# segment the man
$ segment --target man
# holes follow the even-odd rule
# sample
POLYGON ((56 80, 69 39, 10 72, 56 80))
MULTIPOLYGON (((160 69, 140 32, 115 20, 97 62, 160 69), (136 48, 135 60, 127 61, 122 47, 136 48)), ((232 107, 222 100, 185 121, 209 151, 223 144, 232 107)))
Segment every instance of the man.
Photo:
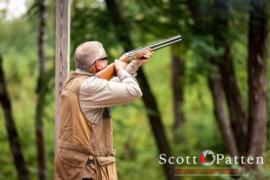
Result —
POLYGON ((121 56, 119 60, 114 60, 114 65, 117 77, 109 81, 98 77, 98 73, 107 67, 107 55, 101 43, 94 41, 89 41, 78 46, 75 52, 76 71, 70 73, 65 83, 61 93, 61 119, 56 158, 56 170, 55 179, 60 180, 116 180, 117 176, 115 162, 115 155, 112 138, 112 122, 109 107, 128 103, 133 101, 142 96, 142 93, 137 82, 133 76, 141 65, 146 64, 152 53, 149 49, 141 53, 142 60, 132 60, 128 65, 120 60, 127 59, 126 55, 121 56))

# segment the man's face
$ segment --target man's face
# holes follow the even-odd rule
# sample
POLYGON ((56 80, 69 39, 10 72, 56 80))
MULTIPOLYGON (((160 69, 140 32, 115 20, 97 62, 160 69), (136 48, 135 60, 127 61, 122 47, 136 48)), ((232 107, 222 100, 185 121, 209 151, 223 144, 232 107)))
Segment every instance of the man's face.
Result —
POLYGON ((107 66, 108 61, 107 58, 103 58, 105 59, 101 59, 97 60, 95 64, 97 72, 98 72, 106 68, 107 66))

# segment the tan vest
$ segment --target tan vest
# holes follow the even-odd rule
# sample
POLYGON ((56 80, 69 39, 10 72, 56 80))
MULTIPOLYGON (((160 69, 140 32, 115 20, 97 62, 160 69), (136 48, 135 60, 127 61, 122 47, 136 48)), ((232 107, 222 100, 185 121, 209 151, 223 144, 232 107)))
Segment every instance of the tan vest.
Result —
POLYGON ((96 124, 92 124, 84 115, 80 108, 79 101, 79 92, 82 82, 91 76, 90 74, 83 74, 75 72, 71 72, 64 85, 61 95, 61 118, 59 138, 60 142, 69 144, 76 145, 76 147, 87 148, 90 154, 94 156, 114 156, 114 153, 112 141, 112 121, 107 109, 105 110, 103 115, 103 119, 96 124))
POLYGON ((82 82, 91 76, 90 74, 84 74, 75 72, 71 72, 64 85, 61 95, 61 112, 60 132, 58 138, 58 145, 55 164, 55 180, 81 180, 85 178, 96 180, 117 180, 114 152, 112 141, 112 121, 107 109, 104 110, 103 119, 100 119, 98 123, 92 124, 84 115, 80 108, 79 101, 79 92, 82 82))

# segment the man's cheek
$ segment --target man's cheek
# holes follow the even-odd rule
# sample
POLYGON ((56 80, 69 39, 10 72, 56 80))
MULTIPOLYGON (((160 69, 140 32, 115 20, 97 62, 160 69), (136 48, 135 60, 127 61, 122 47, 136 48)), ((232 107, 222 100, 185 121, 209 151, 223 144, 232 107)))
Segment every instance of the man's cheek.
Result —
POLYGON ((107 65, 106 63, 105 66, 104 64, 102 69, 104 69, 108 66, 107 65))

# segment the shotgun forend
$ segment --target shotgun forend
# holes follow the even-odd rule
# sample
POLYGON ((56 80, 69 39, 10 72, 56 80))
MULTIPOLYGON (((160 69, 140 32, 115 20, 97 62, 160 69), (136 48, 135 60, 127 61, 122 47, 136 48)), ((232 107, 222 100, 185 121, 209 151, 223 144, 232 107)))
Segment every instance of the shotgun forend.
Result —
POLYGON ((157 42, 151 44, 140 48, 137 48, 131 51, 127 52, 128 57, 129 55, 129 60, 137 59, 136 58, 136 52, 139 52, 150 48, 154 51, 168 46, 176 43, 182 40, 182 39, 181 35, 176 35, 178 36, 174 36, 164 40, 161 40, 157 42))

